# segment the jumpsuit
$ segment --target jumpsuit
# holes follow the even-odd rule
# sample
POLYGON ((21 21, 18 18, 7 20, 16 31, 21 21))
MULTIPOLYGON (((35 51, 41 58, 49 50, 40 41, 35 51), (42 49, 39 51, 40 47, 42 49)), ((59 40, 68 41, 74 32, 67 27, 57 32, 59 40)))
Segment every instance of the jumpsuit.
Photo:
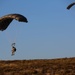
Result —
POLYGON ((16 49, 13 45, 12 50, 12 55, 14 55, 16 51, 16 49))

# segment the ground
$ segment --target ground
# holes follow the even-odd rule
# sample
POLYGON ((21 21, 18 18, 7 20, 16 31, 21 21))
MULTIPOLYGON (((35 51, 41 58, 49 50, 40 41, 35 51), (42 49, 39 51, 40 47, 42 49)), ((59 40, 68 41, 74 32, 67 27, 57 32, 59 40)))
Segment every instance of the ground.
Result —
POLYGON ((0 75, 75 75, 75 57, 71 57, 73 58, 64 58, 50 59, 42 59, 28 60, 7 60, 9 61, 4 60, 0 60, 0 75))

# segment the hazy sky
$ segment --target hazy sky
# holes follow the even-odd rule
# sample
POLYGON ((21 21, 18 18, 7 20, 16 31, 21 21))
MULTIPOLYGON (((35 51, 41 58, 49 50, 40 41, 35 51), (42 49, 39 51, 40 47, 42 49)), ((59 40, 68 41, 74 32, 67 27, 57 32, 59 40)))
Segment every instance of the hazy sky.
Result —
POLYGON ((19 22, 15 20, 14 20, 6 30, 2 32, 1 30, 0 32, 0 59, 3 60, 26 59, 50 59, 54 58, 71 57, 75 57, 75 6, 74 6, 69 10, 66 9, 66 8, 68 5, 69 4, 75 1, 75 0, 42 0, 3 0, 1 1, 0 2, 0 17, 5 15, 7 14, 14 13, 18 13, 23 15, 26 16, 29 22, 27 23, 19 22), (15 41, 17 50, 14 56, 11 56, 11 44, 15 41))

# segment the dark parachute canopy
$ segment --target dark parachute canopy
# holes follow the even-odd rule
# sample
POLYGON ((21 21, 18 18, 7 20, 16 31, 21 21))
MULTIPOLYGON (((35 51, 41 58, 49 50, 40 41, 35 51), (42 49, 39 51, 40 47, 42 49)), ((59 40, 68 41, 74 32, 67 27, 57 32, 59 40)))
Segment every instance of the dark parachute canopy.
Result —
POLYGON ((67 9, 69 10, 74 4, 75 6, 75 2, 73 3, 72 3, 69 5, 68 5, 67 9))
POLYGON ((26 22, 27 24, 28 20, 27 22, 27 18, 20 14, 10 14, 6 15, 0 18, 0 31, 4 31, 9 25, 13 20, 14 19, 19 21, 20 22, 26 22))

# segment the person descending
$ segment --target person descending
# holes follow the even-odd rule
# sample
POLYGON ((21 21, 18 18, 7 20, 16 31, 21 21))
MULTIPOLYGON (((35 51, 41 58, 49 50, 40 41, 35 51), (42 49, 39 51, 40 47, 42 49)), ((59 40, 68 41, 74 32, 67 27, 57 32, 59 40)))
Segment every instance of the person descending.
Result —
POLYGON ((15 43, 12 43, 11 47, 12 45, 12 55, 14 55, 16 51, 15 43))

